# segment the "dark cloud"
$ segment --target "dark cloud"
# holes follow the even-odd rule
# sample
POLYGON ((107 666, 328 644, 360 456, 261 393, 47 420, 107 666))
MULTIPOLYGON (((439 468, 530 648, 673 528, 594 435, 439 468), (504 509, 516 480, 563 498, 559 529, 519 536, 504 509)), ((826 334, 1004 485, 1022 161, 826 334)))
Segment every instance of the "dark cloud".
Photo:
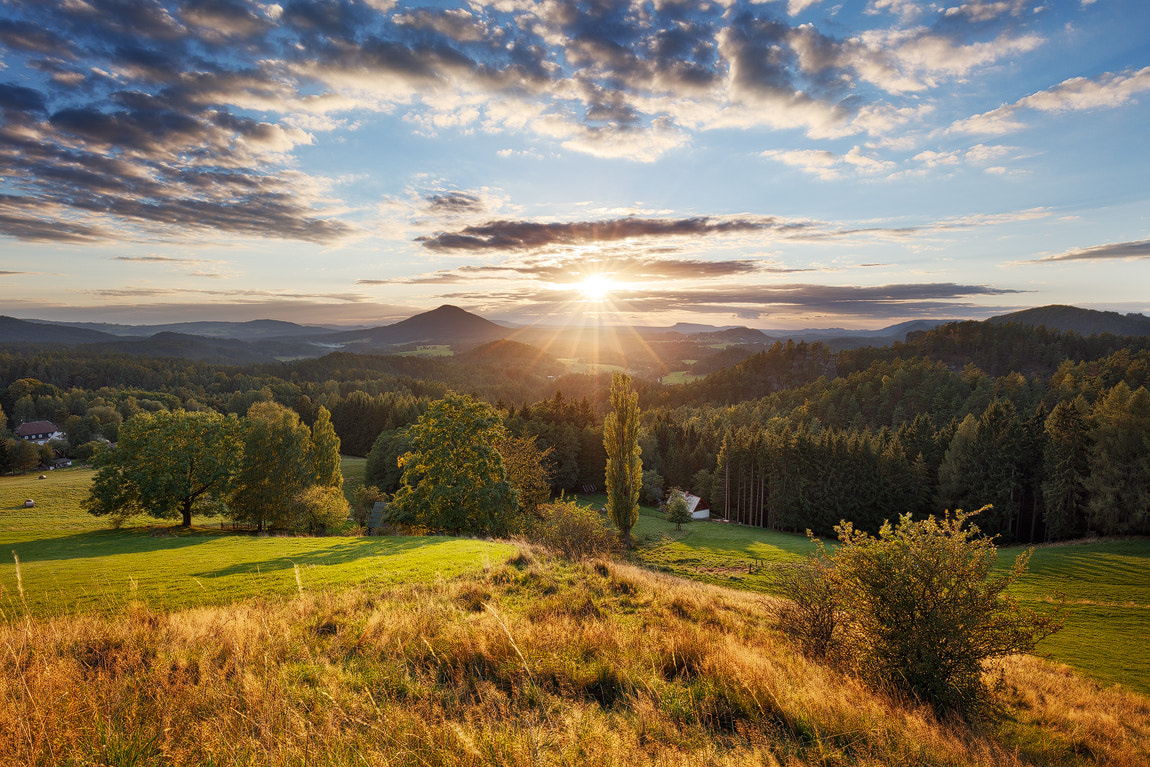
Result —
POLYGON ((251 37, 269 29, 270 25, 267 19, 254 13, 248 5, 234 0, 185 0, 179 11, 180 18, 185 22, 199 27, 210 38, 217 37, 221 39, 251 37))
POLYGON ((10 49, 24 51, 53 56, 70 57, 71 53, 69 43, 60 36, 40 25, 25 20, 0 19, 0 42, 10 49))
POLYGON ((368 12, 365 5, 337 0, 295 0, 284 4, 282 17, 285 22, 302 31, 315 32, 334 37, 353 37, 357 29, 364 27, 368 12))
POLYGON ((425 248, 434 251, 525 251, 551 247, 614 242, 628 239, 701 236, 772 231, 784 232, 802 229, 804 225, 785 222, 769 217, 727 219, 723 218, 699 217, 680 219, 666 219, 629 217, 615 220, 554 223, 503 220, 465 227, 457 232, 440 232, 416 238, 425 248))
POLYGON ((27 87, 3 83, 0 83, 0 109, 24 112, 48 112, 44 96, 38 91, 27 87))
POLYGON ((425 199, 427 203, 427 213, 434 215, 456 215, 468 213, 478 213, 483 211, 485 207, 481 198, 474 193, 459 191, 449 191, 426 195, 425 199))
POLYGON ((1150 258, 1150 240, 1106 244, 1074 250, 1060 254, 1037 259, 1033 262, 1038 263, 1060 261, 1119 259, 1137 259, 1150 258))

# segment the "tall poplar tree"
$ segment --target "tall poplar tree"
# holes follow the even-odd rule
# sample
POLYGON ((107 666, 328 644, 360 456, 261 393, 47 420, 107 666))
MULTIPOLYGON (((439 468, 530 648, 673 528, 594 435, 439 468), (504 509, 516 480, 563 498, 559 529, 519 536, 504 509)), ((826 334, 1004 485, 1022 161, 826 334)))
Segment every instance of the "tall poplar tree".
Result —
POLYGON ((615 372, 612 377, 612 385, 610 395, 611 412, 607 414, 604 423, 604 444, 607 454, 606 471, 607 509, 612 519, 623 534, 626 548, 631 549, 631 530, 638 517, 638 500, 642 482, 642 472, 641 449, 639 445, 639 417, 638 394, 630 389, 631 378, 624 373, 615 372))

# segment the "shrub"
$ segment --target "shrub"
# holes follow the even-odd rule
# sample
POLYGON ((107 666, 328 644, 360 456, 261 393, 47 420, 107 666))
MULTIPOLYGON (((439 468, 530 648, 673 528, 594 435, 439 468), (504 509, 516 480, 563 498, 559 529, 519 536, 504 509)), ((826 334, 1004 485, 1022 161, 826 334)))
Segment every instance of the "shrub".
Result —
POLYGON ((915 522, 906 514, 894 525, 885 523, 875 538, 843 521, 836 529, 841 545, 832 555, 822 549, 806 563, 807 570, 794 580, 799 597, 791 614, 800 622, 799 640, 818 650, 820 641, 849 669, 872 683, 910 694, 941 712, 954 712, 970 720, 995 714, 994 692, 983 680, 984 660, 1032 651, 1038 641, 1061 628, 1061 609, 1048 616, 1023 609, 1004 592, 1024 574, 1031 552, 1020 554, 1006 573, 991 577, 998 550, 990 539, 980 536, 977 526, 965 524, 975 513, 958 512, 915 522))
POLYGON ((619 548, 619 541, 617 532, 605 517, 598 511, 569 500, 559 500, 539 507, 539 518, 530 525, 527 532, 529 538, 568 557, 576 558, 606 554, 619 548))
POLYGON ((786 599, 773 603, 771 610, 781 629, 798 645, 805 656, 814 659, 824 659, 830 655, 836 638, 838 608, 833 580, 834 564, 827 556, 817 553, 797 562, 778 563, 774 566, 771 580, 774 591, 786 599))
POLYGON ((328 486, 315 485, 295 495, 292 500, 292 528, 296 530, 322 534, 329 529, 342 525, 348 519, 349 505, 340 488, 328 486))

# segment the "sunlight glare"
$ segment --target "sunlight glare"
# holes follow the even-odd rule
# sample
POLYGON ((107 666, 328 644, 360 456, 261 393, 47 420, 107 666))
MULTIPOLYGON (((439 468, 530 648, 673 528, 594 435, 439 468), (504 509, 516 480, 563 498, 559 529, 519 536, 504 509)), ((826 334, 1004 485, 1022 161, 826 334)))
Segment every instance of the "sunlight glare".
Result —
POLYGON ((584 279, 578 286, 579 290, 587 301, 603 301, 615 287, 614 283, 608 278, 602 275, 591 275, 584 279))

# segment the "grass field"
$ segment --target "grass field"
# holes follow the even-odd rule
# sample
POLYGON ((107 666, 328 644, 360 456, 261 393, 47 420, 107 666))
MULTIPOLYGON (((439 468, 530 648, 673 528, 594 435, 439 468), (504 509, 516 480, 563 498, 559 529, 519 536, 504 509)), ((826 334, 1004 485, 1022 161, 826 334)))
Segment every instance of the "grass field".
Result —
MULTIPOLYGON (((1057 593, 1066 594, 1067 618, 1064 629, 1040 643, 1039 650, 1102 681, 1120 683, 1150 696, 1150 664, 1146 660, 1145 649, 1150 632, 1150 539, 1126 539, 1046 546, 1034 549, 1028 572, 1010 592, 1026 607, 1049 610, 1057 593)), ((693 580, 754 591, 770 592, 770 563, 788 560, 808 553, 813 547, 806 537, 719 522, 694 522, 677 531, 653 509, 644 507, 634 531, 642 546, 635 555, 645 564, 693 580)), ((1000 549, 1000 565, 1006 567, 1024 549, 1008 548, 1000 549)), ((604 496, 591 496, 583 499, 600 507, 606 500, 604 496)))
POLYGON ((674 385, 687 383, 702 377, 690 373, 686 371, 675 371, 665 375, 660 381, 665 385, 674 385))
MULTIPOLYGON (((186 531, 146 517, 121 530, 108 529, 106 522, 79 510, 92 473, 88 468, 51 471, 43 481, 32 475, 0 479, 0 609, 10 616, 28 610, 36 616, 88 611, 111 613, 136 600, 159 610, 228 603, 253 596, 287 594, 294 591, 364 584, 369 588, 456 576, 508 555, 511 545, 443 537, 412 538, 382 537, 268 537, 220 530, 218 520, 195 518, 193 529, 186 531), (31 497, 37 505, 29 510, 22 504, 31 497), (18 583, 15 556, 20 562, 18 583)), ((346 476, 355 480, 355 458, 346 476)))
MULTIPOLYGON (((221 531, 216 520, 198 518, 189 532, 146 518, 117 532, 79 509, 93 472, 79 468, 49 472, 43 481, 33 475, 0 478, 0 608, 10 617, 27 609, 36 616, 91 611, 110 614, 135 600, 159 610, 221 604, 259 595, 275 595, 360 584, 373 588, 415 581, 425 582, 471 572, 507 558, 511 545, 455 538, 265 537, 221 531), (33 509, 23 507, 27 497, 36 501, 33 509), (20 556, 19 582, 15 556, 20 556)), ((1069 611, 1066 629, 1045 641, 1041 650, 1106 682, 1119 682, 1150 695, 1150 668, 1144 659, 1145 640, 1150 631, 1150 540, 1134 539, 1042 547, 1034 552, 1029 572, 1013 592, 1025 605, 1046 609, 1057 591, 1066 593, 1069 611)), ((677 531, 652 508, 643 508, 634 532, 640 547, 635 557, 649 567, 690 579, 755 592, 770 591, 769 564, 798 557, 812 550, 806 537, 716 522, 694 522, 677 531)), ((345 489, 362 482, 364 459, 344 459, 345 489)), ((581 500, 601 507, 606 498, 588 495, 581 500)), ((1003 562, 1013 558, 1016 550, 1003 549, 1003 562)))
POLYGON ((449 345, 425 345, 413 350, 404 351, 396 353, 396 356, 435 357, 449 357, 454 356, 454 351, 449 345))

